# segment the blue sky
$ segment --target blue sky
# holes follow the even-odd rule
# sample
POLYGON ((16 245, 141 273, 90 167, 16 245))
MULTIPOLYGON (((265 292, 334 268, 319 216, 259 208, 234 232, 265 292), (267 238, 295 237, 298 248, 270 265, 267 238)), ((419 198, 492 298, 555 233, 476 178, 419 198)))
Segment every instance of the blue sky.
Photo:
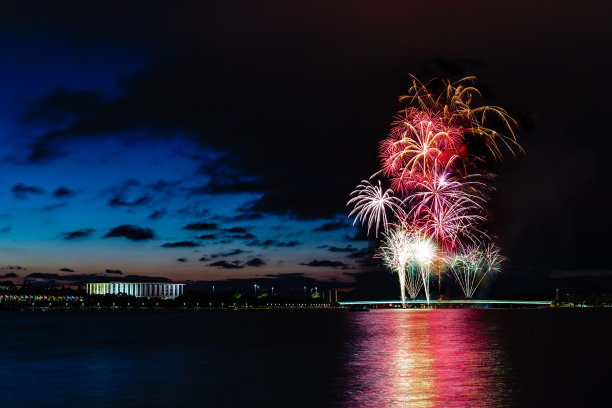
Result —
POLYGON ((54 116, 53 108, 38 117, 27 117, 40 101, 52 95, 78 95, 82 92, 96 93, 102 101, 120 97, 123 91, 117 84, 125 77, 136 76, 156 59, 145 52, 102 42, 92 44, 66 38, 2 33, 0 39, 4 63, 0 69, 0 125, 2 172, 0 179, 0 218, 1 234, 0 255, 6 267, 19 266, 27 269, 21 277, 33 272, 57 273, 66 268, 82 274, 103 274, 106 269, 119 270, 126 274, 168 277, 175 280, 220 280, 239 277, 255 277, 286 272, 300 273, 320 279, 351 280, 336 268, 304 266, 314 260, 341 262, 343 270, 353 267, 347 256, 364 247, 364 243, 347 244, 345 237, 357 232, 347 224, 330 231, 313 231, 325 223, 346 222, 345 216, 299 220, 293 215, 254 214, 247 218, 243 209, 263 195, 257 191, 208 193, 199 191, 213 179, 199 168, 233 153, 207 147, 184 131, 163 129, 158 136, 155 128, 121 132, 105 132, 62 140, 53 158, 37 161, 29 160, 35 141, 49 132, 69 127, 78 115, 66 111, 54 116), (128 237, 104 237, 121 224, 152 230, 153 238, 134 241, 128 237), (214 229, 190 230, 183 227, 195 223, 217 224, 214 229), (347 248, 344 252, 331 252, 328 247, 347 248), (231 232, 233 227, 245 232, 231 232))

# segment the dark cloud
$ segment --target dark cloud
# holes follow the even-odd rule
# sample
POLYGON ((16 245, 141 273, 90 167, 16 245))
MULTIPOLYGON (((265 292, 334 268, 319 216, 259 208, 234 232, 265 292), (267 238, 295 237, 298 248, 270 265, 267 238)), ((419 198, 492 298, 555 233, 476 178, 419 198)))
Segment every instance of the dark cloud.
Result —
POLYGON ((107 269, 106 268, 105 273, 108 274, 122 275, 124 273, 120 270, 111 269, 107 269))
POLYGON ((95 274, 76 274, 62 275, 54 273, 44 273, 36 272, 28 275, 25 277, 32 279, 43 279, 47 280, 68 281, 95 281, 99 279, 103 278, 103 276, 95 274))
POLYGON ((220 260, 222 261, 218 261, 208 264, 208 266, 224 268, 225 269, 239 269, 245 267, 234 263, 230 263, 224 260, 220 260))
POLYGON ((87 237, 93 234, 95 230, 92 228, 85 228, 87 229, 76 230, 78 231, 67 232, 63 232, 62 235, 63 235, 65 240, 75 239, 87 237))
POLYGON ((246 266, 257 267, 259 267, 265 265, 265 263, 262 259, 258 258, 254 258, 250 260, 249 259, 246 263, 246 266))
POLYGON ((370 241, 373 239, 367 235, 367 231, 363 228, 359 228, 357 232, 353 235, 352 236, 348 235, 345 236, 345 239, 352 241, 370 241))
POLYGON ((178 262, 185 263, 183 262, 188 262, 188 259, 183 257, 179 258, 178 257, 176 261, 178 262))
POLYGON ((245 233, 248 231, 245 228, 241 227, 233 227, 228 230, 227 231, 227 232, 232 233, 245 233))
POLYGON ((373 253, 372 251, 368 249, 363 249, 365 250, 359 250, 354 252, 349 255, 348 254, 348 258, 360 258, 373 255, 373 253))
POLYGON ((163 194, 167 196, 175 195, 177 192, 177 188, 180 184, 180 181, 173 182, 169 182, 162 180, 155 182, 146 186, 147 189, 154 192, 158 194, 163 194))
POLYGON ((288 242, 280 242, 276 243, 276 247, 294 247, 300 245, 300 242, 298 241, 292 241, 288 242))
POLYGON ((125 275, 122 280, 127 282, 131 281, 148 282, 172 282, 172 280, 166 277, 155 277, 143 275, 125 275))
POLYGON ((132 201, 127 200, 123 197, 119 195, 115 195, 109 202, 109 206, 114 207, 131 207, 140 206, 148 203, 151 201, 151 197, 148 195, 141 196, 141 197, 132 201))
MULTIPOLYGON (((21 118, 22 122, 27 123, 56 123, 61 124, 74 115, 85 115, 93 109, 98 108, 101 104, 101 96, 100 92, 94 91, 75 91, 64 88, 60 88, 55 90, 48 95, 36 101, 30 102, 21 118)), ((35 157, 30 159, 35 161, 35 157)))
POLYGON ((227 252, 216 253, 211 255, 211 259, 214 258, 223 257, 232 256, 244 253, 246 251, 244 251, 240 249, 237 249, 227 252))
POLYGON ((197 223, 192 223, 187 225, 183 227, 184 228, 182 229, 199 231, 204 230, 215 230, 218 228, 216 223, 199 222, 197 223))
POLYGON ((68 198, 72 197, 76 195, 76 192, 66 187, 61 186, 57 188, 53 194, 54 199, 55 198, 68 198))
POLYGON ((253 209, 254 202, 249 202, 242 205, 235 210, 235 216, 227 217, 226 220, 228 222, 234 222, 247 221, 261 219, 264 215, 264 213, 257 211, 253 209))
POLYGON ((337 261, 325 260, 314 260, 308 263, 300 263, 300 265, 308 266, 313 267, 329 267, 336 268, 340 267, 345 269, 348 268, 348 265, 342 262, 337 261))
POLYGON ((247 242, 247 246, 258 247, 267 247, 272 245, 276 243, 276 241, 274 240, 268 239, 270 240, 263 240, 265 241, 259 240, 254 240, 248 243, 247 242))
POLYGON ((9 270, 26 270, 28 269, 19 265, 8 265, 6 266, 0 267, 0 269, 9 270))
POLYGON ((0 274, 0 279, 7 278, 18 278, 18 275, 14 273, 10 272, 12 273, 8 273, 1 275, 0 274))
POLYGON ((256 176, 248 176, 240 173, 240 160, 233 156, 224 155, 214 160, 207 159, 198 169, 198 174, 209 176, 211 180, 204 186, 191 190, 191 194, 207 194, 230 193, 261 192, 265 187, 262 183, 260 178, 256 176))
POLYGON ((243 234, 233 235, 230 237, 233 239, 254 239, 255 237, 256 236, 250 233, 245 233, 247 234, 243 234))
POLYGON ((217 237, 213 234, 205 234, 197 237, 199 239, 207 240, 211 239, 215 239, 217 237))
POLYGON ((21 199, 27 199, 29 195, 42 195, 46 192, 42 187, 25 185, 24 183, 19 183, 14 185, 11 189, 11 191, 16 198, 21 199))
POLYGON ((345 228, 350 227, 350 223, 340 220, 338 221, 334 221, 325 223, 314 229, 313 231, 319 232, 328 231, 334 231, 345 228))
POLYGON ((28 275, 25 277, 32 279, 52 280, 70 282, 76 283, 95 282, 126 281, 124 282, 172 282, 172 280, 165 277, 155 277, 143 275, 129 275, 121 277, 117 276, 108 276, 97 274, 77 274, 61 275, 53 273, 44 273, 36 272, 28 275))
POLYGON ((2 227, 0 230, 0 233, 7 233, 11 232, 12 228, 13 227, 9 225, 9 226, 2 227))
POLYGON ((63 203, 59 203, 43 207, 43 211, 50 211, 59 208, 67 206, 67 203, 65 202, 61 202, 63 203))
POLYGON ((141 241, 150 239, 154 238, 154 234, 152 230, 148 228, 142 228, 137 226, 131 225, 122 225, 114 228, 104 236, 105 238, 116 237, 123 237, 133 241, 141 241))
POLYGON ((167 214, 167 210, 165 209, 160 209, 152 212, 147 218, 152 220, 156 220, 161 218, 165 216, 167 214))
POLYGON ((64 272, 71 272, 69 273, 75 272, 75 271, 69 268, 60 268, 59 271, 64 272))
POLYGON ((331 252, 337 252, 354 253, 358 251, 358 249, 354 247, 350 246, 342 248, 341 248, 333 246, 327 248, 331 252))
POLYGON ((206 256, 202 256, 199 260, 201 262, 209 261, 211 258, 206 256))
POLYGON ((199 245, 198 243, 191 241, 178 241, 180 242, 165 243, 160 246, 167 248, 188 247, 198 247, 199 245))

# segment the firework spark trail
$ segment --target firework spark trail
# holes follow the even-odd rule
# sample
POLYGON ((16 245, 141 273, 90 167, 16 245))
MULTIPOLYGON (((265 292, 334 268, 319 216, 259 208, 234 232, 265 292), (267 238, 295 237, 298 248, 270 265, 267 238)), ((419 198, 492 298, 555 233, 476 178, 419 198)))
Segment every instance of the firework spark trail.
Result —
POLYGON ((352 198, 347 202, 347 205, 354 204, 354 208, 348 216, 356 215, 353 225, 360 220, 363 225, 367 220, 368 226, 368 235, 373 224, 376 223, 375 236, 377 237, 380 224, 382 223, 385 232, 388 231, 387 211, 390 210, 397 217, 401 219, 405 217, 405 213, 402 207, 402 200, 393 196, 393 190, 389 189, 383 191, 380 181, 378 181, 378 186, 372 185, 368 180, 363 180, 359 186, 351 194, 352 198))
POLYGON ((502 154, 498 141, 507 147, 514 156, 516 149, 522 153, 522 149, 516 140, 516 136, 513 129, 517 125, 515 120, 502 108, 494 106, 475 106, 475 100, 482 97, 480 90, 469 84, 475 81, 476 77, 466 77, 454 83, 446 80, 435 79, 424 84, 411 74, 412 85, 407 94, 400 97, 400 101, 424 111, 442 112, 448 123, 462 127, 466 133, 470 133, 483 139, 494 158, 501 159, 502 154), (499 132, 487 123, 499 121, 507 135, 499 132))
POLYGON ((419 268, 428 305, 429 305, 430 296, 429 285, 431 270, 439 255, 436 246, 429 238, 422 237, 414 242, 414 256, 419 268))
POLYGON ((409 239, 408 241, 407 231, 399 227, 395 227, 394 229, 385 233, 384 238, 384 243, 379 249, 379 251, 376 256, 382 259, 389 268, 397 273, 400 286, 400 291, 402 303, 402 307, 405 307, 405 302, 406 298, 405 294, 406 290, 406 266, 410 256, 409 239))
POLYGON ((454 156, 443 165, 435 161, 431 174, 422 180, 414 183, 413 191, 407 196, 406 201, 413 205, 413 212, 417 214, 426 208, 436 212, 452 206, 454 202, 462 202, 481 210, 487 196, 485 192, 489 188, 486 183, 477 180, 483 177, 479 174, 468 175, 463 177, 456 176, 451 168, 458 157, 454 156))
POLYGON ((500 248, 492 244, 487 245, 472 246, 449 258, 447 262, 454 276, 461 287, 464 294, 467 299, 471 299, 476 290, 484 278, 491 272, 498 271, 501 263, 505 258, 500 255, 500 248))

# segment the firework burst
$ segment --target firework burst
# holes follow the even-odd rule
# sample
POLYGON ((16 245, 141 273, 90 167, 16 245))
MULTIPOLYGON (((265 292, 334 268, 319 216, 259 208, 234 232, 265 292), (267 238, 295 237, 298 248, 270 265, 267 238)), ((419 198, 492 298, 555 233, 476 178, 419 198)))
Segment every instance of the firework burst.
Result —
POLYGON ((368 223, 368 235, 373 228, 377 237, 381 224, 384 229, 383 242, 376 256, 382 259, 389 269, 398 273, 402 302, 405 303, 405 291, 414 299, 423 286, 428 303, 430 296, 429 284, 431 272, 438 272, 440 283, 442 271, 449 269, 458 281, 467 298, 471 298, 484 277, 498 268, 503 259, 497 246, 480 243, 489 239, 480 226, 486 219, 485 205, 493 188, 489 183, 493 176, 486 170, 488 159, 501 159, 503 145, 513 153, 522 151, 516 140, 514 129, 516 123, 503 108, 479 104, 482 98, 480 92, 472 84, 475 78, 469 77, 453 82, 437 79, 424 84, 412 75, 412 85, 405 96, 400 97, 400 102, 406 105, 393 120, 389 134, 380 144, 379 153, 382 168, 371 177, 379 176, 388 178, 392 189, 383 190, 379 179, 377 186, 365 180, 357 187, 348 203, 355 206, 350 215, 363 224, 368 223), (391 229, 387 215, 395 217, 396 222, 391 229))
POLYGON ((389 189, 383 191, 380 181, 378 181, 378 185, 372 185, 368 180, 363 180, 359 186, 351 194, 352 198, 347 202, 347 205, 353 204, 354 208, 348 216, 355 216, 355 220, 352 225, 359 221, 363 224, 368 223, 368 235, 373 224, 375 224, 375 236, 377 237, 381 223, 386 233, 388 230, 388 223, 387 212, 389 211, 397 217, 401 219, 405 218, 405 213, 402 207, 402 200, 393 196, 393 190, 389 189))
POLYGON ((448 258, 446 261, 458 283, 461 287, 464 294, 467 299, 471 299, 476 290, 484 278, 491 272, 495 272, 500 269, 500 265, 506 258, 500 255, 500 248, 491 243, 487 245, 471 246, 448 258))

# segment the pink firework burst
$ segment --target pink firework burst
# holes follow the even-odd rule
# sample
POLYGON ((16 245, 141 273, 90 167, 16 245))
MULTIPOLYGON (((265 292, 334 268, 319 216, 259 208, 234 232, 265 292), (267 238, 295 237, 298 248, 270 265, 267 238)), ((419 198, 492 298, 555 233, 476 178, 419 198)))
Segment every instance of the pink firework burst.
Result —
POLYGON ((411 109, 406 109, 392 124, 389 136, 381 142, 380 151, 380 156, 382 160, 382 174, 392 178, 392 185, 395 190, 404 193, 410 190, 413 182, 418 181, 422 176, 430 171, 434 161, 446 162, 456 155, 461 146, 462 128, 448 125, 444 119, 443 115, 411 109))

